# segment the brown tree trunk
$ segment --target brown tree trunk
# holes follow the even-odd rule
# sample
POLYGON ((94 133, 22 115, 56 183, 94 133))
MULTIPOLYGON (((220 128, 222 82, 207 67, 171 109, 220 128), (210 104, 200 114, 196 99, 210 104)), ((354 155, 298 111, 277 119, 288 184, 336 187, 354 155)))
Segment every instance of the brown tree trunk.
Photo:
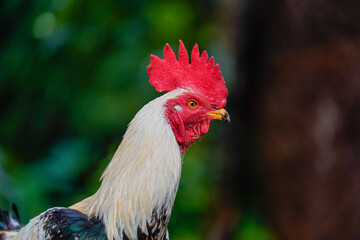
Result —
POLYGON ((360 1, 310 0, 251 0, 242 5, 243 11, 238 11, 237 40, 237 66, 238 72, 229 99, 228 109, 232 117, 231 128, 227 135, 227 149, 228 155, 220 189, 222 207, 221 212, 212 232, 216 233, 215 239, 233 239, 234 226, 240 217, 236 210, 255 205, 257 209, 265 209, 270 223, 279 239, 293 240, 332 239, 360 239, 360 24, 360 1))
POLYGON ((267 200, 270 217, 280 239, 299 240, 308 239, 360 239, 360 26, 360 16, 358 12, 360 5, 359 1, 328 1, 322 0, 312 1, 308 0, 302 1, 288 0, 284 1, 268 0, 264 6, 269 10, 265 16, 266 23, 265 43, 267 51, 262 57, 265 63, 263 68, 258 69, 261 74, 263 85, 259 86, 260 94, 258 110, 261 145, 265 155, 267 200))

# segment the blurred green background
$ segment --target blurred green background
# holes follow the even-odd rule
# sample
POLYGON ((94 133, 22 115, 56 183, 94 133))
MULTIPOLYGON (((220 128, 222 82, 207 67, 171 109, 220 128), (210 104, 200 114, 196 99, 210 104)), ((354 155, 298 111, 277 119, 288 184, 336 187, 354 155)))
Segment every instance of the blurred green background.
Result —
POLYGON ((360 1, 313 0, 198 0, 194 1, 144 0, 125 1, 121 0, 96 1, 92 0, 4 0, 0 5, 0 207, 7 208, 12 201, 18 205, 23 223, 53 206, 68 206, 94 193, 100 185, 99 178, 120 142, 129 122, 141 107, 159 95, 148 82, 146 67, 150 62, 150 53, 162 57, 162 50, 167 42, 177 52, 179 39, 183 40, 188 50, 196 43, 219 63, 229 90, 227 109, 231 117, 231 124, 213 122, 208 134, 185 153, 181 182, 169 226, 171 240, 226 239, 255 240, 360 239, 360 160, 360 43, 360 1))
MULTIPOLYGON (((150 54, 162 55, 162 50, 167 42, 177 51, 179 38, 183 40, 189 51, 196 42, 202 50, 206 49, 222 67, 223 74, 229 86, 232 80, 231 69, 232 64, 231 55, 225 45, 226 31, 216 16, 220 3, 216 1, 203 2, 199 1, 82 1, 66 0, 36 1, 17 0, 1 2, 1 10, 3 33, 0 42, 1 55, 0 90, 0 204, 4 209, 13 201, 19 206, 22 221, 26 223, 32 217, 53 206, 68 206, 94 193, 99 186, 99 178, 116 149, 131 119, 142 106, 159 95, 149 83, 146 71, 150 54)), ((203 239, 214 216, 207 211, 218 201, 216 187, 222 166, 221 145, 217 140, 221 131, 226 126, 216 122, 207 137, 189 150, 185 157, 182 179, 169 227, 172 239, 203 239)), ((253 228, 263 228, 252 217, 241 225, 240 235, 248 235, 247 240, 256 233, 253 228)))

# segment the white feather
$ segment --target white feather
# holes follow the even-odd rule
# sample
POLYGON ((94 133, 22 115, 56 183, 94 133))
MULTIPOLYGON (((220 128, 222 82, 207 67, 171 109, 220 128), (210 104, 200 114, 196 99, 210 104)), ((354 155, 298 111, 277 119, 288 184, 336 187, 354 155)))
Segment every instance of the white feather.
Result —
MULTIPOLYGON (((110 163, 103 174, 101 187, 94 195, 71 207, 91 216, 101 217, 105 223, 108 239, 121 240, 123 231, 130 239, 136 239, 138 226, 143 232, 147 232, 146 224, 151 222, 152 213, 155 209, 160 214, 161 208, 165 206, 166 210, 166 215, 170 216, 178 187, 181 173, 182 159, 179 147, 170 125, 167 121, 165 113, 165 105, 168 100, 175 98, 188 90, 178 89, 166 94, 152 101, 143 107, 136 115, 129 125, 128 129, 124 136, 123 140, 110 163)), ((166 234, 165 230, 160 235, 166 234)))
POLYGON ((28 224, 22 228, 19 232, 14 232, 14 233, 10 235, 9 232, 6 232, 6 240, 50 240, 50 235, 47 235, 44 229, 45 224, 48 220, 48 216, 47 212, 53 210, 58 209, 62 209, 60 208, 53 208, 49 209, 45 212, 34 218, 30 220, 28 224))
MULTIPOLYGON (((180 180, 182 161, 180 150, 171 127, 166 118, 166 102, 188 91, 183 89, 176 89, 150 102, 141 109, 130 123, 126 133, 112 160, 102 175, 102 184, 98 191, 90 197, 70 207, 80 211, 91 217, 98 217, 104 220, 108 239, 121 240, 123 232, 131 239, 136 239, 138 227, 147 234, 146 224, 151 222, 152 215, 154 210, 160 215, 161 208, 165 207, 168 222, 171 213, 180 180)), ((6 239, 13 240, 47 240, 51 237, 46 235, 44 228, 47 218, 46 212, 34 218, 18 232, 6 232, 6 239)), ((164 228, 159 235, 160 239, 165 233, 168 240, 168 232, 164 228)))

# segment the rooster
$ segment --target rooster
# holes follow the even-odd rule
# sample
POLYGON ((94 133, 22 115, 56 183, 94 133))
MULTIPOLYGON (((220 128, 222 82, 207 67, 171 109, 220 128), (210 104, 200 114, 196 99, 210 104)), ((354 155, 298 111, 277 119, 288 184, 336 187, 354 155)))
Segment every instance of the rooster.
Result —
POLYGON ((0 240, 67 239, 128 240, 133 239, 146 240, 150 239, 163 240, 168 239, 167 228, 179 184, 183 157, 188 147, 208 132, 211 120, 219 120, 230 123, 229 115, 224 108, 226 104, 227 89, 218 64, 214 65, 214 57, 209 58, 206 50, 199 57, 199 49, 196 43, 191 54, 191 64, 189 64, 189 56, 182 41, 180 40, 178 59, 168 43, 164 49, 164 59, 151 55, 147 71, 150 77, 149 81, 158 92, 169 91, 165 94, 146 104, 136 115, 129 125, 121 143, 111 161, 101 177, 101 186, 95 194, 67 208, 57 207, 49 209, 33 219, 25 226, 21 227, 18 221, 5 211, 1 209, 0 226, 0 240))

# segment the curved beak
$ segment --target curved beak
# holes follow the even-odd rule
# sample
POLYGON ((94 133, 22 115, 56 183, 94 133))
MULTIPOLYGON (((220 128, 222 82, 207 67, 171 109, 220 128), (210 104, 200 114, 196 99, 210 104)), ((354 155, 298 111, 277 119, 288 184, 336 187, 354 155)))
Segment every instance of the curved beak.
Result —
POLYGON ((205 115, 210 116, 211 119, 214 120, 220 120, 226 122, 230 122, 230 117, 226 110, 223 108, 220 109, 216 111, 210 111, 205 114, 205 115))

